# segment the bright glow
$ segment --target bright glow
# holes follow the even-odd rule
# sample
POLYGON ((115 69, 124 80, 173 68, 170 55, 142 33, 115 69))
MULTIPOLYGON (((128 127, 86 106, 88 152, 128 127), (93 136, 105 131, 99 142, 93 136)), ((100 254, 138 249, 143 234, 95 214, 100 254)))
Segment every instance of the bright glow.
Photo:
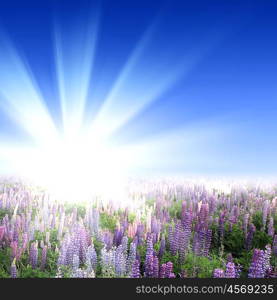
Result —
POLYGON ((94 196, 100 195, 105 197, 109 197, 113 196, 117 198, 123 194, 123 188, 127 166, 121 152, 117 149, 95 140, 90 141, 80 136, 69 139, 59 139, 46 145, 29 148, 27 147, 6 148, 5 153, 2 146, 2 157, 6 153, 6 157, 10 159, 17 174, 47 188, 55 197, 62 200, 75 201, 84 201, 94 196))
MULTIPOLYGON (((203 150, 202 144, 216 134, 213 128, 205 127, 205 131, 196 129, 183 129, 178 132, 159 135, 146 142, 118 146, 111 142, 114 133, 146 108, 166 91, 171 88, 180 77, 186 75, 198 62, 209 47, 201 47, 191 55, 187 55, 180 60, 176 59, 171 63, 165 57, 156 59, 151 67, 147 64, 147 54, 154 35, 156 23, 151 26, 134 49, 115 82, 111 87, 106 87, 104 82, 102 88, 108 91, 107 96, 95 118, 87 121, 86 112, 90 83, 98 32, 98 20, 97 13, 91 24, 78 24, 69 35, 70 28, 62 29, 57 23, 54 29, 54 47, 57 81, 63 126, 60 132, 49 112, 27 62, 18 54, 6 37, 0 40, 0 107, 12 121, 33 140, 28 143, 12 143, 0 135, 0 160, 6 168, 2 173, 8 169, 9 174, 13 173, 45 187, 58 199, 73 201, 83 201, 99 195, 120 202, 128 201, 125 191, 127 177, 134 175, 134 170, 142 170, 148 172, 179 166, 184 159, 186 164, 199 162, 199 156, 193 156, 195 146, 203 150)), ((203 161, 207 161, 206 156, 199 153, 203 161)))

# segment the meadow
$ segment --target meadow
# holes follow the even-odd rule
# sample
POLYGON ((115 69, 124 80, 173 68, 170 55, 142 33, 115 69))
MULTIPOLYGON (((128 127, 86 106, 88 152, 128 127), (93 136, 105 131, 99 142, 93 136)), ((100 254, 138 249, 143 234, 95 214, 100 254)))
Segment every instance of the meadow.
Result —
POLYGON ((277 278, 277 184, 247 184, 231 182, 221 189, 211 183, 184 181, 139 181, 134 183, 129 191, 127 205, 123 205, 119 202, 105 201, 99 197, 89 202, 67 201, 61 202, 52 199, 45 191, 32 187, 21 182, 2 179, 0 183, 0 278, 93 278, 97 277, 152 278, 277 278))

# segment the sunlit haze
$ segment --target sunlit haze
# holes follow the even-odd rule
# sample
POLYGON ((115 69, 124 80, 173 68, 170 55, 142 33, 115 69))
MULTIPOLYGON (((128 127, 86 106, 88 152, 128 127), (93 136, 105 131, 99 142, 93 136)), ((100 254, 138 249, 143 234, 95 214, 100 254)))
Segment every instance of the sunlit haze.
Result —
POLYGON ((261 4, 242 4, 235 9, 232 5, 214 2, 199 17, 196 6, 179 1, 134 4, 124 6, 124 10, 116 9, 116 4, 111 1, 91 2, 81 1, 77 9, 72 3, 61 1, 57 4, 43 2, 41 9, 33 10, 27 5, 21 8, 20 16, 6 0, 0 7, 0 149, 1 173, 29 179, 47 188, 59 198, 75 200, 87 198, 92 194, 123 197, 125 184, 130 177, 172 176, 236 177, 275 177, 277 162, 275 152, 277 144, 275 115, 276 109, 276 82, 271 78, 276 78, 276 55, 277 45, 266 32, 272 32, 276 21, 273 12, 265 17, 266 8, 261 4))

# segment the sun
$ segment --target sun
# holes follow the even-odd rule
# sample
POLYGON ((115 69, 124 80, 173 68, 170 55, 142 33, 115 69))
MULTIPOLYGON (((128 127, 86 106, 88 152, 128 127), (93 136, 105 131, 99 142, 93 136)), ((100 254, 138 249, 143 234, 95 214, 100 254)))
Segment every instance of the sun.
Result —
POLYGON ((115 199, 118 197, 123 197, 124 184, 127 176, 127 169, 126 160, 118 148, 107 143, 81 134, 76 136, 75 134, 69 138, 69 136, 47 142, 40 145, 19 150, 17 156, 14 167, 17 169, 17 174, 47 189, 56 199, 64 201, 86 201, 95 196, 108 197, 115 199))

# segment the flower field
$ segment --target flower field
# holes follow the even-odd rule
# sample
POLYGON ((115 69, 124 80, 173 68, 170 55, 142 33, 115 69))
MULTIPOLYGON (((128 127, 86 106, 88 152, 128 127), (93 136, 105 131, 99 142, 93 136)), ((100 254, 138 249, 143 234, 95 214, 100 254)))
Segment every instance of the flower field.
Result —
POLYGON ((128 196, 128 205, 122 206, 120 202, 104 201, 100 197, 90 202, 59 202, 53 200, 43 191, 29 187, 19 182, 11 182, 3 180, 0 186, 0 278, 92 278, 96 277, 157 278, 209 278, 213 277, 236 278, 268 278, 277 277, 277 185, 249 185, 240 183, 228 183, 226 188, 222 189, 210 183, 163 181, 139 181, 130 188, 128 196))

